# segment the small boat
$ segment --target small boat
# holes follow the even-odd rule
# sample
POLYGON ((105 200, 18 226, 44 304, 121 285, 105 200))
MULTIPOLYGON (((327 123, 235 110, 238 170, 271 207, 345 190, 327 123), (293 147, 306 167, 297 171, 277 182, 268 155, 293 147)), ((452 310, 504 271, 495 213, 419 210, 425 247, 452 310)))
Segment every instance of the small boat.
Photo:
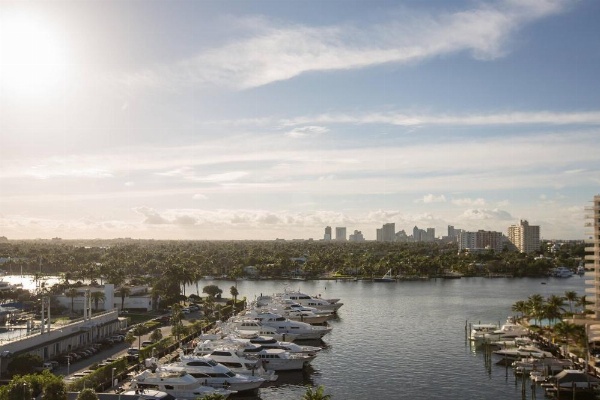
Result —
POLYGON ((382 277, 378 278, 373 278, 373 281, 376 282, 395 282, 396 280, 392 275, 392 269, 389 269, 382 277))

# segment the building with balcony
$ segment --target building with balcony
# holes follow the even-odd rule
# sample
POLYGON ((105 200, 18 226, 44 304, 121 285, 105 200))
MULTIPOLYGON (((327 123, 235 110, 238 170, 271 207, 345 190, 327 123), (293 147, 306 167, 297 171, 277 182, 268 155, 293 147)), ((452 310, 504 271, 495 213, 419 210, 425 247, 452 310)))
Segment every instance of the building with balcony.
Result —
POLYGON ((586 300, 590 302, 586 309, 594 312, 590 316, 596 323, 589 324, 588 336, 590 342, 595 341, 600 341, 600 194, 593 197, 593 205, 585 208, 585 216, 587 221, 585 225, 587 238, 586 243, 585 268, 590 273, 586 273, 586 300))
POLYGON ((540 250, 540 227, 538 226, 529 225, 528 220, 520 220, 519 225, 513 225, 508 228, 508 239, 516 248, 520 253, 531 253, 540 250))

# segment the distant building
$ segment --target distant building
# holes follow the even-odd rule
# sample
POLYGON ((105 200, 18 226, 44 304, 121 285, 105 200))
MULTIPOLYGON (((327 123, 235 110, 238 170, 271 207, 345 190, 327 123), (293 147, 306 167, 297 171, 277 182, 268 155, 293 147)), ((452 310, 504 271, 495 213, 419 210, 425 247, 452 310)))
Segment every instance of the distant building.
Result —
POLYGON ((395 234, 395 241, 400 242, 407 242, 409 241, 409 237, 403 229, 395 234))
POLYGON ((329 226, 328 225, 325 229, 324 238, 325 241, 329 241, 332 240, 332 228, 329 226))
POLYGON ((470 232, 460 231, 458 238, 458 245, 459 251, 463 250, 467 250, 471 252, 475 251, 492 250, 496 252, 501 252, 503 249, 505 241, 504 235, 500 232, 480 230, 476 232, 470 232))
POLYGON ((418 242, 433 242, 435 239, 435 228, 427 228, 427 230, 419 229, 416 225, 413 229, 413 241, 418 242))
POLYGON ((531 253, 540 250, 540 226, 530 226, 527 220, 521 220, 519 225, 513 225, 508 228, 508 239, 517 249, 520 253, 531 253))
POLYGON ((354 233, 349 235, 349 241, 352 242, 364 242, 365 240, 363 234, 362 235, 361 231, 355 230, 354 233))
POLYGON ((346 241, 347 239, 346 232, 346 228, 344 227, 336 227, 335 229, 336 233, 336 237, 335 240, 338 241, 346 241))

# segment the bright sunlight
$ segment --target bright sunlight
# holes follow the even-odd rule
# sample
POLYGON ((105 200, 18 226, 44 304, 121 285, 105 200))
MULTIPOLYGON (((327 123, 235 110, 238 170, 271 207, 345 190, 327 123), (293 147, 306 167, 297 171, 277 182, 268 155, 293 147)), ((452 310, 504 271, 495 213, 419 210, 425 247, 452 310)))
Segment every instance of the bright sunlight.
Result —
POLYGON ((64 40, 60 40, 59 33, 43 20, 32 15, 24 13, 6 13, 0 13, 0 87, 3 95, 33 97, 49 95, 65 81, 66 71, 66 58, 64 40))

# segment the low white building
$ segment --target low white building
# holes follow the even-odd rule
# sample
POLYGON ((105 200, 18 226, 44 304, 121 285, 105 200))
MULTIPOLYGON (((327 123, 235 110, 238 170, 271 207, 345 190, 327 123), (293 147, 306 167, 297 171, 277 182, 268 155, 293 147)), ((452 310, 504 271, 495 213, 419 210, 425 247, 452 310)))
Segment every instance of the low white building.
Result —
POLYGON ((86 303, 86 294, 89 293, 92 310, 110 310, 115 309, 119 310, 124 309, 132 309, 149 311, 152 310, 152 297, 148 286, 141 286, 127 287, 129 292, 123 299, 120 295, 118 289, 116 291, 113 284, 106 284, 98 287, 92 286, 84 286, 76 288, 77 296, 72 298, 65 294, 53 296, 60 305, 70 310, 72 306, 74 312, 83 313, 84 307, 86 303), (96 292, 104 292, 104 299, 98 301, 97 308, 92 293, 96 292))

